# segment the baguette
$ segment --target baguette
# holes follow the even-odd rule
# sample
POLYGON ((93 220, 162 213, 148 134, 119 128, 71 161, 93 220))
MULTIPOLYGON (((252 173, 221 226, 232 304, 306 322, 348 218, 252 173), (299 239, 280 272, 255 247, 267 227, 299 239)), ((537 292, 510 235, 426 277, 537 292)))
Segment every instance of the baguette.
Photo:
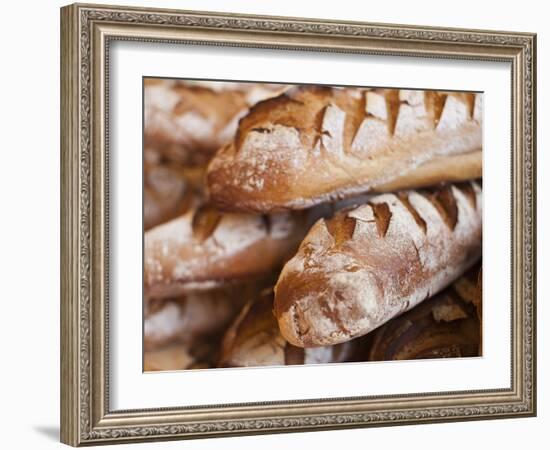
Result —
POLYGON ((266 289, 258 298, 247 303, 238 317, 227 331, 223 339, 220 359, 217 367, 240 367, 329 363, 344 362, 352 359, 358 346, 357 340, 333 346, 311 348, 305 349, 294 346, 284 340, 279 331, 278 325, 272 310, 273 306, 273 293, 271 289, 266 289))
POLYGON ((482 118, 481 94, 387 89, 345 89, 316 86, 303 86, 289 89, 279 96, 257 103, 241 121, 234 139, 215 154, 207 169, 207 184, 211 201, 220 208, 237 211, 271 212, 292 209, 303 209, 319 203, 367 192, 381 192, 435 184, 443 181, 481 178, 482 118))
POLYGON ((368 335, 372 342, 368 359, 372 361, 422 359, 448 357, 468 357, 479 356, 480 343, 481 339, 478 319, 475 311, 476 297, 476 279, 479 268, 477 267, 460 278, 451 286, 407 312, 389 321, 368 335))
POLYGON ((197 208, 193 208, 182 216, 145 232, 144 243, 144 286, 147 297, 154 298, 162 298, 179 296, 194 289, 203 289, 229 282, 236 282, 269 276, 273 270, 280 268, 285 261, 293 255, 312 222, 310 212, 284 213, 268 216, 231 213, 222 213, 207 205, 197 208))
POLYGON ((258 101, 280 93, 287 86, 252 83, 230 83, 204 82, 198 83, 156 79, 148 79, 144 85, 144 137, 146 143, 155 145, 158 150, 174 161, 186 163, 190 161, 206 161, 221 146, 230 140, 236 129, 239 119, 248 111, 249 107, 258 101))
POLYGON ((311 229, 296 254, 284 267, 275 288, 274 308, 282 334, 292 344, 302 347, 337 344, 368 333, 387 321, 433 295, 451 283, 480 258, 481 250, 482 195, 480 186, 474 181, 461 184, 448 185, 429 191, 404 191, 394 194, 380 194, 358 208, 341 211, 329 220, 319 220, 311 229))

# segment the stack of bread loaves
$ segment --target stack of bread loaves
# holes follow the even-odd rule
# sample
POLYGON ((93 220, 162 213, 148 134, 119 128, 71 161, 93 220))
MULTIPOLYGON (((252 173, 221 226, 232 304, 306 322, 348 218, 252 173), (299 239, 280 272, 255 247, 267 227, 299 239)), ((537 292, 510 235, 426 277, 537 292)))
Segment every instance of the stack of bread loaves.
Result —
POLYGON ((144 328, 145 370, 159 370, 469 356, 481 354, 481 292, 478 284, 481 253, 482 207, 481 175, 482 157, 482 96, 474 93, 370 88, 356 88, 146 79, 144 90, 144 328))

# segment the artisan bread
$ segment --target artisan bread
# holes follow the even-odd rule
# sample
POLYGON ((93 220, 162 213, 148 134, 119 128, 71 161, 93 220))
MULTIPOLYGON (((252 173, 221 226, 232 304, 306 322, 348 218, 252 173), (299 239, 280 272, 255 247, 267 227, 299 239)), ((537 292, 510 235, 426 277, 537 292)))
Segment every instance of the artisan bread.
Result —
POLYGON ((207 184, 211 201, 220 208, 236 211, 268 212, 309 207, 315 204, 367 192, 381 192, 433 184, 444 181, 473 179, 481 176, 482 110, 480 94, 413 90, 332 88, 319 86, 297 86, 278 96, 258 103, 240 121, 234 139, 218 151, 207 168, 207 184))
POLYGON ((449 287, 407 312, 389 321, 368 335, 372 342, 368 359, 372 361, 422 359, 449 357, 466 357, 479 356, 480 340, 481 340, 478 317, 475 310, 477 275, 480 267, 475 267, 449 287))
POLYGON ((250 106, 260 100, 276 95, 287 88, 283 85, 273 85, 253 83, 221 83, 213 82, 203 83, 155 79, 147 79, 144 85, 144 137, 147 144, 152 145, 167 157, 174 161, 185 163, 191 161, 205 161, 221 146, 231 139, 236 129, 238 121, 248 110, 250 106))
POLYGON ((273 313, 273 294, 272 289, 267 289, 255 299, 247 303, 238 317, 224 335, 218 367, 240 367, 331 363, 348 361, 352 359, 360 343, 356 340, 338 345, 303 349, 289 344, 280 334, 277 322, 273 313))
POLYGON ((292 213, 282 213, 271 215, 255 215, 235 213, 222 213, 206 204, 198 208, 193 208, 181 216, 146 232, 144 238, 144 286, 146 295, 151 298, 162 298, 178 296, 197 288, 207 288, 227 282, 235 282, 263 277, 280 268, 285 261, 295 253, 301 240, 313 222, 308 211, 292 213))
POLYGON ((294 345, 304 347, 337 344, 365 334, 438 292, 452 282, 480 258, 481 249, 482 192, 477 182, 459 183, 424 191, 404 191, 372 197, 369 202, 357 208, 339 211, 330 219, 317 221, 303 241, 297 253, 284 267, 275 288, 274 308, 283 337, 294 345))

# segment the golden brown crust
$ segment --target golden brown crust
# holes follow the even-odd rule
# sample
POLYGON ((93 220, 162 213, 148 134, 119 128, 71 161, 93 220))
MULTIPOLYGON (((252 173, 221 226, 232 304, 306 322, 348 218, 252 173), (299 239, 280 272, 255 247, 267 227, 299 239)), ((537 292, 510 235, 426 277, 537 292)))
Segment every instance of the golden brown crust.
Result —
POLYGON ((479 351, 481 338, 472 295, 475 291, 476 284, 471 275, 478 273, 479 268, 475 267, 453 285, 407 312, 391 320, 374 331, 368 338, 372 341, 368 359, 374 361, 418 359, 446 357, 465 357, 480 356, 479 351))
POLYGON ((481 162, 481 98, 478 94, 382 89, 371 90, 334 88, 315 86, 299 86, 291 89, 279 96, 257 103, 241 121, 233 142, 221 148, 210 163, 207 172, 207 183, 212 201, 219 207, 231 210, 263 212, 305 208, 323 201, 336 199, 371 190, 386 190, 388 185, 393 189, 419 185, 422 176, 431 182, 443 181, 448 174, 461 180, 479 177, 481 162), (461 171, 449 166, 456 162, 455 156, 476 153, 475 157, 470 155, 461 171))
POLYGON ((225 282, 232 282, 266 276, 279 267, 296 251, 300 241, 308 230, 311 220, 310 212, 284 213, 273 215, 255 215, 232 213, 222 213, 206 205, 191 210, 182 216, 145 232, 144 249, 144 287, 147 296, 151 298, 163 298, 177 296, 197 287, 208 287, 225 282))
POLYGON ((285 265, 275 288, 275 311, 282 334, 291 343, 298 346, 328 345, 346 341, 365 334, 441 290, 458 277, 478 259, 481 253, 481 189, 477 183, 469 182, 458 185, 450 185, 428 191, 408 191, 397 194, 384 194, 374 197, 366 204, 355 209, 341 211, 329 220, 319 220, 311 229, 294 257, 285 265))

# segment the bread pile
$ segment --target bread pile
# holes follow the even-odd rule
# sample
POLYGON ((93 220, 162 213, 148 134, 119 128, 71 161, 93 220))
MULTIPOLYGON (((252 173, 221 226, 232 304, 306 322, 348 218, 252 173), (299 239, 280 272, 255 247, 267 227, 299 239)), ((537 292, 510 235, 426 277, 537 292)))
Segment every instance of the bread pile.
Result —
POLYGON ((146 79, 144 89, 144 370, 164 370, 470 356, 481 355, 481 286, 480 267, 482 234, 482 96, 474 93, 368 88, 346 88, 146 79))

